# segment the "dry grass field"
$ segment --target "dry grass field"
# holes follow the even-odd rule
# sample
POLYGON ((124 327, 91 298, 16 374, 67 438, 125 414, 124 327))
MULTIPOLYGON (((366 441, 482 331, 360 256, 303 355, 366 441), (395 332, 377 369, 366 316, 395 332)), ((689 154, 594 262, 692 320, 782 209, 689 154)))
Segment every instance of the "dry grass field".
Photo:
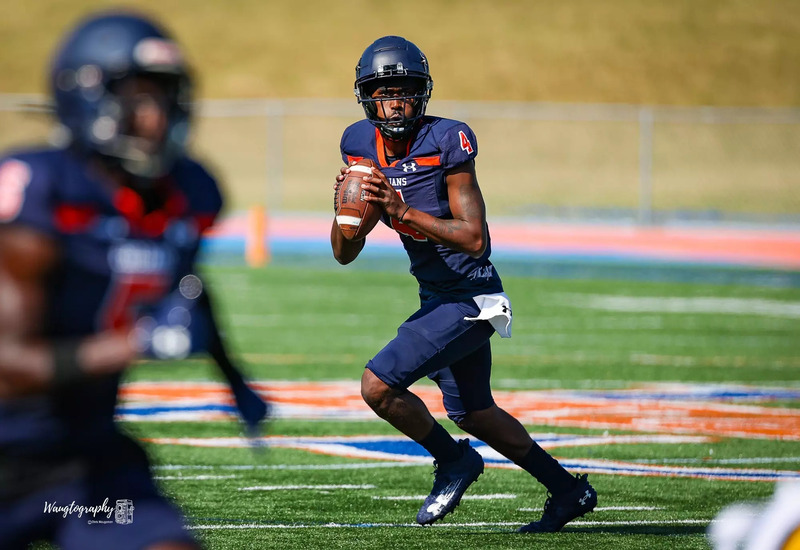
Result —
MULTIPOLYGON (((567 1, 517 0, 407 0, 401 3, 347 0, 333 4, 320 0, 288 1, 233 0, 225 3, 209 0, 140 0, 131 5, 163 17, 187 49, 202 78, 202 97, 349 97, 355 60, 370 40, 385 34, 401 34, 418 43, 429 56, 436 81, 436 97, 445 99, 671 104, 793 106, 800 104, 800 5, 792 0, 652 0, 567 1)), ((43 92, 43 69, 60 33, 88 10, 119 4, 100 0, 39 0, 35 2, 6 2, 0 24, 3 47, 0 51, 0 92, 43 92)))
MULTIPOLYGON (((639 204, 639 126, 637 121, 589 121, 470 118, 469 111, 452 112, 443 106, 452 101, 492 101, 687 106, 798 107, 800 96, 800 4, 790 0, 658 0, 643 2, 630 0, 545 2, 541 1, 411 0, 400 4, 350 0, 337 3, 239 0, 223 3, 206 0, 140 0, 135 7, 162 16, 185 47, 197 71, 199 98, 321 98, 352 102, 352 116, 292 116, 276 127, 263 117, 199 119, 195 147, 224 180, 232 209, 263 202, 275 210, 329 210, 328 183, 339 167, 338 142, 343 127, 363 115, 352 97, 353 66, 366 44, 385 33, 401 34, 418 43, 429 56, 436 85, 429 113, 465 119, 476 131, 480 143, 479 177, 494 215, 527 215, 539 209, 636 209, 639 204)), ((654 209, 789 215, 800 212, 799 124, 714 124, 696 123, 657 123, 653 130, 652 204, 654 209)), ((7 4, 0 22, 0 93, 44 93, 47 60, 60 34, 88 10, 117 5, 99 0, 43 1, 7 4)), ((41 117, 0 111, 0 148, 41 138, 46 132, 41 117)))

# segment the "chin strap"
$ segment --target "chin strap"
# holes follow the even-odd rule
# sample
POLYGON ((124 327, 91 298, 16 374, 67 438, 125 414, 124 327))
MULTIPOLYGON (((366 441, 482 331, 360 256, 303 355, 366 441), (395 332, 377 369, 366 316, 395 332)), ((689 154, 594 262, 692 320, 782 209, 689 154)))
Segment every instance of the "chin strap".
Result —
POLYGON ((389 141, 402 141, 408 139, 413 134, 422 118, 421 116, 411 122, 406 129, 405 129, 400 133, 391 133, 388 124, 376 124, 382 136, 389 141))

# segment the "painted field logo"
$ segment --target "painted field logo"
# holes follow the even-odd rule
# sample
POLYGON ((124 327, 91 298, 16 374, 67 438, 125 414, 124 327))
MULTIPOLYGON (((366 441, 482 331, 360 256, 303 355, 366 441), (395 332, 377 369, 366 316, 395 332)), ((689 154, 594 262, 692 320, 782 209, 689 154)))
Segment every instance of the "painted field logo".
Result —
POLYGON ((121 499, 116 501, 115 514, 115 523, 124 525, 133 523, 133 514, 134 508, 132 500, 126 499, 121 499))
MULTIPOLYGON (((620 430, 649 434, 690 435, 800 441, 800 409, 780 406, 762 406, 755 403, 800 399, 798 389, 740 385, 651 383, 619 390, 537 390, 493 391, 493 396, 499 405, 522 422, 538 425, 600 430, 620 430)), ((165 420, 198 421, 226 419, 236 415, 229 389, 223 384, 215 382, 133 382, 123 386, 117 411, 118 419, 126 421, 161 421, 165 420)), ((280 418, 370 420, 376 415, 363 403, 358 382, 307 382, 269 381, 252 383, 256 390, 268 394, 275 406, 274 415, 280 418)), ((421 386, 417 391, 419 397, 428 403, 435 417, 446 418, 439 391, 435 386, 421 386)))

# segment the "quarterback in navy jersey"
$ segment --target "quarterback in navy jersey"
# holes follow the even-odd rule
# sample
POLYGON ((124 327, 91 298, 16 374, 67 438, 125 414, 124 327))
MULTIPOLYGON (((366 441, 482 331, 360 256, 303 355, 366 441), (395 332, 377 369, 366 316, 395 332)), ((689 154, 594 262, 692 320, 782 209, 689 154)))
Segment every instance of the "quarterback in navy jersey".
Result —
POLYGON ((184 152, 190 116, 191 76, 177 45, 157 24, 141 16, 123 13, 101 13, 83 20, 63 41, 52 64, 50 81, 58 119, 70 140, 62 147, 14 151, 0 158, 0 492, 0 549, 26 548, 31 541, 48 540, 65 549, 189 549, 199 547, 184 528, 181 513, 160 494, 150 476, 148 460, 140 446, 118 429, 113 416, 121 373, 140 355, 158 358, 181 357, 195 351, 208 352, 223 370, 234 370, 215 325, 208 296, 193 271, 201 234, 214 221, 223 203, 215 178, 184 152), (69 506, 90 508, 94 511, 79 513, 69 506))
MULTIPOLYGON (((474 166, 479 147, 473 131, 463 122, 425 115, 433 84, 427 59, 417 46, 402 37, 385 36, 367 47, 356 66, 355 93, 367 117, 347 127, 341 139, 342 168, 334 186, 336 193, 354 163, 364 158, 374 161, 378 167, 363 177, 366 199, 382 208, 382 221, 397 232, 410 259, 410 270, 419 282, 420 309, 399 326, 396 337, 367 363, 361 382, 362 396, 375 413, 425 448, 435 458, 435 485, 417 513, 417 522, 426 526, 444 517, 458 505, 465 491, 482 474, 485 463, 466 438, 456 442, 433 417, 424 403, 407 388, 426 375, 439 385, 448 417, 461 428, 494 448, 534 476, 550 493, 541 518, 518 529, 523 533, 553 532, 597 506, 597 493, 584 476, 573 476, 531 439, 522 424, 494 403, 490 386, 491 358, 490 337, 497 331, 501 337, 511 337, 512 307, 490 258, 491 246, 484 205, 474 166)), ((367 239, 347 240, 334 219, 330 232, 333 255, 341 265, 355 261, 367 239)))

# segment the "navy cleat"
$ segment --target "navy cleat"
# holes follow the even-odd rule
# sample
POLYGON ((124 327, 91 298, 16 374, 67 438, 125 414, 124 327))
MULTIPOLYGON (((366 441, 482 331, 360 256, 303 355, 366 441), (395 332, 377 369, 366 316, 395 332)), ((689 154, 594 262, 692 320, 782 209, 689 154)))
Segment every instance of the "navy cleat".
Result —
POLYGON ((459 503, 467 488, 483 473, 484 467, 483 460, 479 453, 470 446, 468 438, 457 442, 463 449, 463 454, 458 460, 441 464, 434 461, 434 484, 431 492, 422 505, 415 520, 422 525, 430 525, 454 510, 459 503))
POLYGON ((551 533, 560 531, 567 523, 593 510, 597 504, 597 491, 587 482, 587 475, 576 475, 577 483, 575 488, 566 494, 555 496, 550 496, 545 502, 543 515, 539 521, 532 522, 519 528, 516 532, 523 533, 551 533))

